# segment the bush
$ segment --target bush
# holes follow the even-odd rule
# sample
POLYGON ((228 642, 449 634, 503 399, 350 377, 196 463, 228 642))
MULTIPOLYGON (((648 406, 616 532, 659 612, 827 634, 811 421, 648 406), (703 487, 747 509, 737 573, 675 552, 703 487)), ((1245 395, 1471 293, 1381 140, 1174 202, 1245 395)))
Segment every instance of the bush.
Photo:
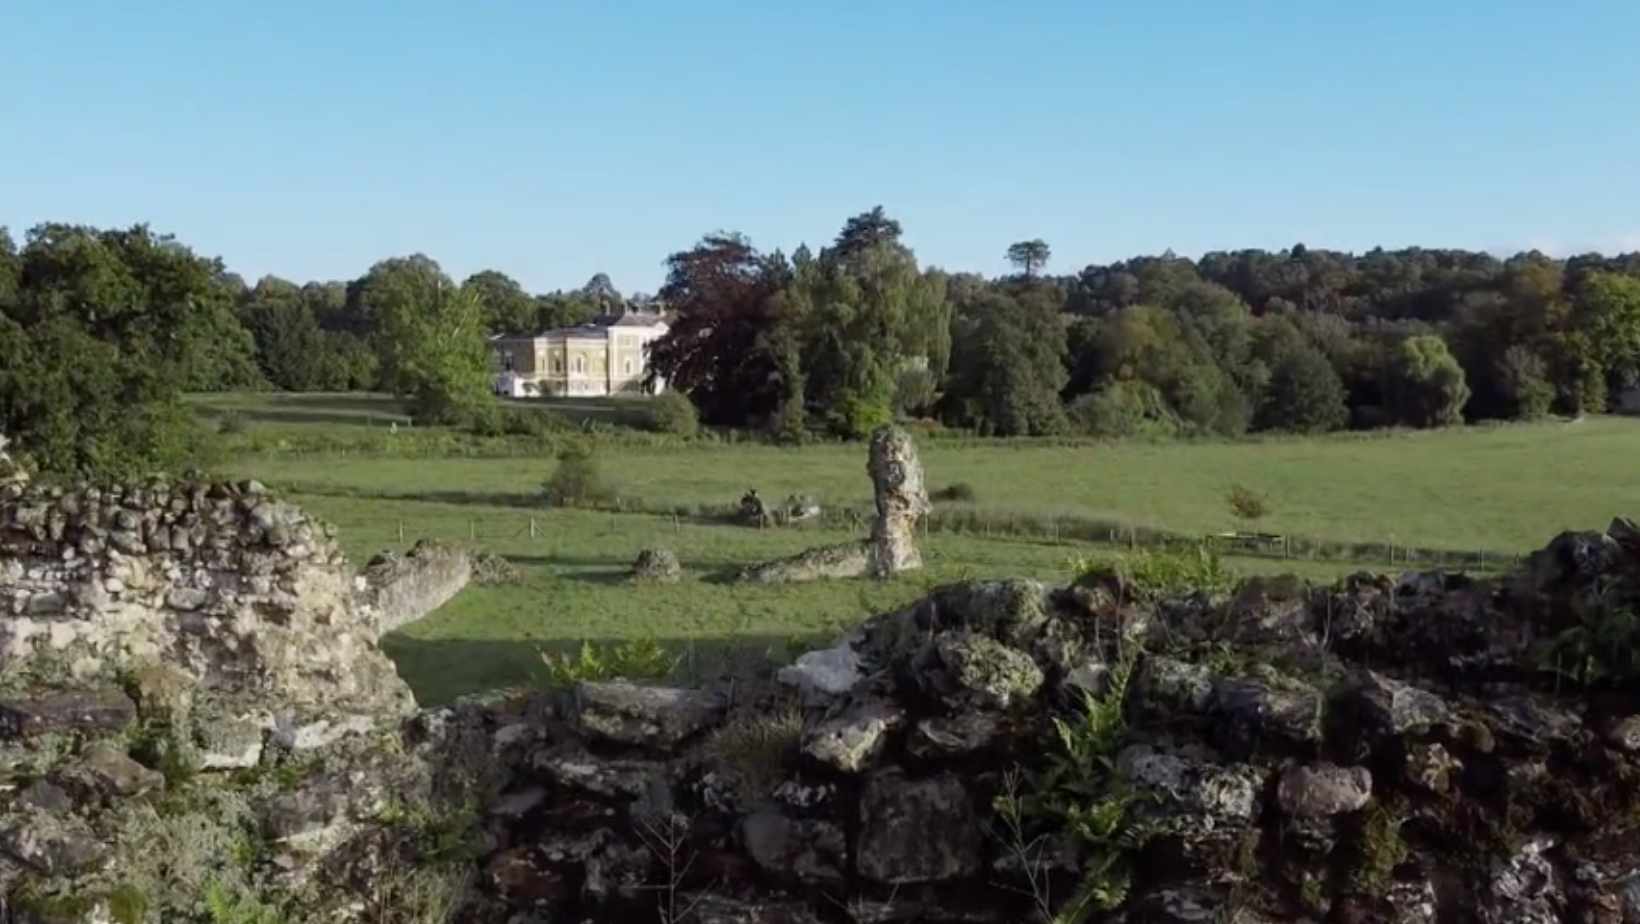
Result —
POLYGON ((942 502, 955 502, 972 503, 976 501, 977 495, 973 486, 965 482, 957 482, 931 493, 931 500, 942 502))
MULTIPOLYGON (((478 436, 489 437, 497 437, 503 435, 505 431, 503 409, 498 405, 492 403, 475 406, 467 412, 465 426, 478 436)), ((419 417, 417 422, 423 422, 419 417)))
POLYGON ((1119 381, 1104 386, 1092 393, 1080 396, 1070 404, 1067 413, 1074 428, 1084 434, 1101 437, 1174 436, 1181 430, 1181 424, 1164 397, 1155 387, 1143 382, 1119 381))
POLYGON ((885 399, 850 393, 845 395, 827 415, 831 430, 838 436, 850 439, 863 439, 880 427, 893 422, 893 415, 885 399))
POLYGON ((509 407, 504 409, 501 417, 502 429, 507 435, 526 436, 538 436, 547 432, 552 422, 546 413, 529 408, 509 407))
POLYGON ((548 503, 555 507, 577 507, 594 506, 610 499, 612 493, 603 481, 597 457, 591 448, 577 445, 566 448, 559 453, 556 468, 544 486, 548 503))
POLYGON ((1268 511, 1268 506, 1265 498, 1242 485, 1236 484, 1231 487, 1227 495, 1227 504, 1232 514, 1239 519, 1252 523, 1264 517, 1268 511))
POLYGON ((237 411, 228 411, 220 416, 217 421, 217 433, 224 435, 237 435, 245 432, 248 427, 247 417, 241 412, 237 411))
POLYGON ((671 391, 661 393, 650 400, 648 408, 648 429, 654 432, 686 437, 694 437, 699 432, 699 414, 692 401, 682 393, 671 391))

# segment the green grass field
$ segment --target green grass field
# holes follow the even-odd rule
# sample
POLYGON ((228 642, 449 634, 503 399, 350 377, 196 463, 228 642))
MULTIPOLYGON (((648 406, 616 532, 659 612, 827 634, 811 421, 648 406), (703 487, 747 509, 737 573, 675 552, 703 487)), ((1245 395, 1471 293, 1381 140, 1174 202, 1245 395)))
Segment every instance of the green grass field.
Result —
MULTIPOLYGON (((888 582, 857 580, 781 586, 739 585, 725 579, 744 565, 851 538, 847 532, 805 528, 761 530, 731 525, 698 525, 655 516, 563 510, 520 511, 516 508, 294 494, 289 499, 339 526, 343 547, 357 564, 385 548, 401 548, 398 529, 403 524, 406 546, 423 537, 449 540, 505 556, 522 570, 521 585, 470 586, 438 612, 387 637, 383 644, 423 703, 439 703, 466 692, 538 682, 543 673, 538 651, 571 652, 584 640, 603 642, 651 638, 685 658, 684 674, 696 678, 733 665, 736 669, 783 662, 818 641, 828 640, 866 616, 909 604, 936 584, 970 578, 1031 577, 1061 583, 1070 577, 1072 559, 1102 551, 1085 545, 935 535, 924 543, 925 570, 888 582), (638 551, 650 545, 675 549, 686 568, 686 579, 675 585, 633 585, 625 575, 638 551)), ((1250 572, 1289 570, 1279 561, 1234 559, 1231 566, 1250 572)), ((1297 570, 1321 579, 1335 575, 1338 566, 1299 562, 1297 570)))
MULTIPOLYGON (((684 670, 698 676, 733 662, 775 663, 869 614, 905 605, 933 584, 968 577, 1026 576, 1063 581, 1071 559, 1110 551, 1088 544, 936 533, 926 540, 926 571, 891 582, 847 581, 784 587, 740 586, 722 579, 740 566, 850 537, 848 532, 820 529, 759 530, 658 516, 528 508, 552 466, 551 458, 497 452, 490 458, 409 458, 352 452, 305 453, 264 449, 226 462, 227 473, 285 487, 287 496, 337 525, 349 554, 359 563, 376 551, 427 536, 455 540, 507 556, 524 570, 522 585, 470 588, 440 611, 383 642, 423 702, 441 702, 468 691, 540 681, 539 650, 564 651, 590 640, 656 639, 686 658, 684 670), (640 548, 671 546, 690 573, 679 586, 632 586, 623 573, 640 548)), ((1565 528, 1593 528, 1640 506, 1640 485, 1626 477, 1627 463, 1640 449, 1640 420, 1595 418, 1579 422, 1403 434, 1209 443, 1050 445, 929 440, 922 447, 929 485, 969 482, 982 509, 1091 516, 1188 532, 1213 532, 1233 527, 1223 496, 1233 482, 1269 495, 1272 511, 1259 528, 1337 540, 1525 552, 1565 528)), ((803 491, 833 503, 866 504, 871 496, 862 446, 829 444, 794 449, 716 442, 660 446, 613 441, 600 450, 604 474, 622 494, 655 505, 730 504, 749 486, 772 498, 803 491)), ((222 396, 201 402, 208 416, 231 408, 243 417, 249 434, 338 435, 385 426, 398 410, 389 399, 372 396, 257 396, 222 396)), ((1230 566, 1242 572, 1290 570, 1325 579, 1361 565, 1231 558, 1230 566)), ((630 413, 631 404, 581 403, 583 415, 630 413)))
MULTIPOLYGON (((1239 483, 1270 497, 1271 511, 1258 528, 1340 542, 1390 542, 1439 548, 1524 552, 1564 529, 1602 527, 1613 515, 1640 510, 1640 478, 1631 478, 1630 460, 1640 453, 1640 418, 1602 417, 1579 421, 1422 432, 1225 442, 1089 444, 1074 446, 927 441, 921 452, 931 488, 964 481, 976 488, 979 508, 1034 514, 1080 515, 1189 533, 1217 532, 1236 526, 1224 503, 1228 487, 1239 483)), ((827 502, 864 505, 871 499, 859 445, 825 444, 794 449, 754 444, 703 443, 689 446, 625 446, 602 451, 604 473, 621 494, 656 504, 731 504, 750 486, 771 498, 804 491, 827 502)), ((229 471, 322 490, 381 491, 402 495, 534 496, 551 470, 551 459, 526 457, 426 459, 277 453, 231 461, 229 471)), ((322 418, 330 401, 339 401, 331 426, 359 426, 360 404, 374 401, 383 420, 393 406, 379 399, 275 399, 275 421, 322 418)), ((269 402, 261 395, 239 401, 269 402)))

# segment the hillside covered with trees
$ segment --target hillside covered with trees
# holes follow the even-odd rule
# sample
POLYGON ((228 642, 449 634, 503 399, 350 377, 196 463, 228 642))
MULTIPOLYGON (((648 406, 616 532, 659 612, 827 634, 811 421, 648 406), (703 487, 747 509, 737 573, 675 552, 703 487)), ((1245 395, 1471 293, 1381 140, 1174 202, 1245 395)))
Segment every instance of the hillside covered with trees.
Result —
POLYGON ((458 283, 423 254, 382 260, 356 280, 298 283, 269 276, 249 286, 222 264, 144 226, 117 231, 49 223, 31 230, 19 245, 0 229, 0 425, 41 469, 109 474, 180 463, 200 442, 177 398, 185 392, 268 388, 293 391, 386 390, 406 396, 419 419, 461 425, 488 412, 487 336, 559 327, 631 305, 670 311, 674 327, 652 352, 652 369, 689 395, 706 421, 796 441, 815 431, 854 437, 893 417, 928 418, 991 435, 1238 435, 1252 431, 1314 432, 1395 425, 1418 427, 1602 411, 1640 382, 1640 254, 1554 259, 1532 251, 1504 259, 1476 251, 1410 249, 1353 254, 1306 248, 1213 252, 1193 261, 1167 252, 1051 276, 1052 249, 1042 240, 1017 241, 1004 251, 1019 273, 995 279, 920 265, 896 221, 880 207, 855 216, 819 251, 763 252, 740 233, 716 232, 667 259, 667 281, 656 297, 624 297, 602 273, 578 290, 533 295, 501 271, 483 270, 458 283))

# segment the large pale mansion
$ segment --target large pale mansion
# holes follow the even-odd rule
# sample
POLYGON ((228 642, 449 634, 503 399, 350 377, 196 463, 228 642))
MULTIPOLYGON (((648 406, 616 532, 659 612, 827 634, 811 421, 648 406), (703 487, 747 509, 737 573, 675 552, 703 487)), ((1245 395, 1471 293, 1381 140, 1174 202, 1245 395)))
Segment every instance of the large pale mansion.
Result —
MULTIPOLYGON (((628 311, 618 314, 600 315, 584 325, 550 330, 531 336, 499 336, 491 340, 496 377, 494 387, 497 394, 516 397, 532 395, 598 396, 644 392, 648 346, 669 330, 663 314, 628 311)), ((664 382, 656 381, 654 391, 664 390, 664 382)))

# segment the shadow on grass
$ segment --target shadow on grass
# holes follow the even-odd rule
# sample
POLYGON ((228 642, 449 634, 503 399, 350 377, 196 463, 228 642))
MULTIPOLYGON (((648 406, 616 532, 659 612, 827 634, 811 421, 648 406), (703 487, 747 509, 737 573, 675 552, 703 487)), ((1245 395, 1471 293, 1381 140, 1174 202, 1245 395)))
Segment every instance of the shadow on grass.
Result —
POLYGON ((507 507, 537 509, 544 513, 551 509, 546 505, 541 492, 414 491, 370 490, 320 483, 292 482, 283 486, 293 493, 327 497, 415 502, 459 506, 507 507))
MULTIPOLYGON (((506 688, 546 688, 548 675, 540 653, 574 657, 586 642, 603 649, 634 640, 560 637, 524 640, 426 639, 391 632, 380 643, 422 706, 444 705, 464 695, 506 688)), ((808 633, 786 637, 766 634, 713 638, 657 638, 653 640, 677 659, 677 667, 665 678, 628 678, 638 682, 693 686, 727 678, 756 683, 769 682, 777 670, 807 650, 832 643, 830 634, 808 633)))

